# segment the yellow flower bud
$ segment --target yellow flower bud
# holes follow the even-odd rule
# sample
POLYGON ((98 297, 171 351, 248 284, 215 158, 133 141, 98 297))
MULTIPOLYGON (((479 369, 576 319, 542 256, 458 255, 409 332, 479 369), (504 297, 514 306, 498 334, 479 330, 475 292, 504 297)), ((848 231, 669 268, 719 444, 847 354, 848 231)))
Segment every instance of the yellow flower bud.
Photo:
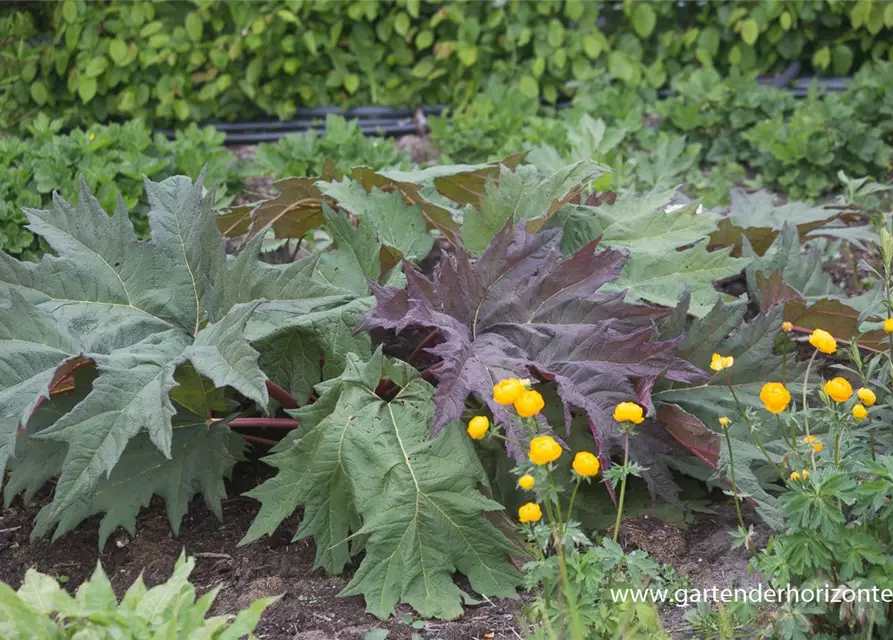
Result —
POLYGON ((545 404, 543 398, 539 392, 532 390, 525 390, 514 400, 514 407, 519 416, 524 417, 532 417, 539 413, 543 408, 545 404))
POLYGON ((494 401, 502 405, 512 405, 518 397, 525 391, 524 387, 520 380, 514 378, 510 378, 499 381, 493 388, 493 393, 494 401))
POLYGON ((824 388, 825 392, 830 398, 839 403, 845 402, 852 396, 853 392, 852 386, 845 378, 839 377, 835 377, 825 383, 824 388))
POLYGON ((636 403, 628 402, 622 402, 616 406, 613 415, 616 422, 631 422, 635 424, 641 424, 644 420, 644 412, 642 407, 636 403))
POLYGON ((768 382, 762 388, 760 394, 760 399, 763 403, 766 410, 774 414, 778 414, 785 410, 791 400, 790 394, 783 384, 775 382, 768 382))
POLYGON ((721 416, 718 421, 721 427, 725 428, 726 427, 731 423, 730 419, 726 416, 721 416))
POLYGON ((540 466, 548 464, 559 458, 562 452, 561 446, 550 436, 537 436, 530 440, 530 448, 528 454, 529 459, 535 464, 540 466))
POLYGON ((830 333, 821 329, 815 329, 809 339, 810 344, 823 353, 828 354, 833 354, 837 351, 836 341, 830 333))
POLYGON ((868 412, 865 406, 861 404, 854 405, 852 410, 852 414, 854 418, 857 422, 860 422, 866 418, 868 414, 868 412))
POLYGON ((863 387, 857 390, 857 395, 861 403, 867 407, 871 407, 876 403, 877 399, 876 394, 870 389, 863 387))
POLYGON ((525 523, 533 523, 539 521, 542 517, 542 512, 540 506, 535 503, 527 503, 519 508, 518 514, 520 522, 525 523))
POLYGON ((572 466, 575 472, 581 476, 586 477, 591 477, 598 474, 600 467, 600 463, 597 457, 589 452, 583 451, 577 453, 573 461, 572 466))
POLYGON ((722 356, 717 353, 713 353, 710 368, 715 371, 718 372, 732 367, 734 363, 734 357, 730 356, 722 356))
POLYGON ((489 419, 485 416, 474 416, 469 422, 467 428, 467 433, 472 439, 479 440, 484 438, 489 428, 489 419))
POLYGON ((793 329, 793 325, 790 321, 786 321, 782 323, 781 328, 785 333, 790 333, 793 329))
POLYGON ((818 439, 814 436, 810 435, 803 438, 803 443, 810 445, 815 453, 820 453, 823 449, 823 445, 822 441, 818 439))
POLYGON ((883 323, 883 330, 889 334, 893 333, 893 318, 886 318, 883 323))
POLYGON ((801 479, 801 475, 798 471, 793 471, 790 475, 790 479, 793 480, 797 481, 801 479))
POLYGON ((529 490, 533 488, 535 484, 535 480, 533 476, 529 474, 525 474, 519 478, 518 483, 519 487, 524 490, 529 490))

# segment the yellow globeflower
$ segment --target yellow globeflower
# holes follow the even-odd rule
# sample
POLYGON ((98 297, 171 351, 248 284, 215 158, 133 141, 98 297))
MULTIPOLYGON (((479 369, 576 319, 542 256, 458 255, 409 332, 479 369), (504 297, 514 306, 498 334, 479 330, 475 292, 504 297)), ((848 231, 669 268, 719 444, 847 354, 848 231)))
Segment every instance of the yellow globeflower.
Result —
POLYGON ((721 427, 726 427, 731 423, 730 419, 726 416, 721 416, 718 421, 721 427))
POLYGON ((539 413, 543 408, 545 404, 543 398, 539 392, 532 390, 525 390, 514 400, 514 407, 519 416, 524 417, 532 417, 539 413))
POLYGON ((832 398, 835 402, 841 403, 846 401, 853 395, 853 389, 850 383, 845 378, 839 377, 835 377, 824 384, 824 389, 828 396, 832 398))
POLYGON ((614 419, 618 422, 631 422, 635 424, 641 424, 644 420, 644 412, 642 407, 636 403, 628 402, 622 402, 616 406, 613 415, 614 419))
POLYGON ((525 474, 519 478, 518 483, 519 487, 524 490, 529 490, 533 488, 535 484, 535 480, 533 476, 529 474, 525 474))
POLYGON ((876 394, 870 389, 863 387, 857 390, 857 395, 861 403, 867 407, 871 407, 876 403, 877 399, 876 394))
POLYGON ((525 523, 533 523, 539 521, 542 517, 542 512, 540 506, 535 503, 527 503, 519 508, 518 514, 520 522, 525 523))
POLYGON ((561 446, 550 436, 537 436, 530 440, 530 448, 528 454, 529 459, 535 464, 540 466, 548 464, 559 458, 562 452, 561 446))
POLYGON ((785 410, 791 400, 790 394, 783 384, 775 382, 768 382, 762 388, 759 396, 767 411, 778 414, 785 410))
POLYGON ((830 333, 821 329, 815 329, 809 339, 810 344, 823 353, 828 354, 833 354, 837 351, 836 341, 830 333))
POLYGON ((502 405, 512 405, 518 397, 525 391, 524 386, 521 381, 515 378, 510 378, 499 381, 493 388, 493 393, 494 401, 502 405))
POLYGON ((803 443, 810 445, 815 453, 820 453, 823 449, 823 442, 814 436, 810 435, 803 438, 803 443))
POLYGON ((469 422, 467 428, 467 433, 472 439, 479 440, 484 438, 489 428, 489 421, 487 417, 483 416, 474 416, 469 422))
POLYGON ((793 325, 790 321, 786 321, 782 323, 781 327, 783 332, 790 333, 793 329, 793 325))
POLYGON ((583 451, 577 453, 572 464, 574 471, 581 476, 586 477, 591 477, 598 474, 600 467, 600 463, 597 457, 589 452, 583 451))
POLYGON ((801 480, 801 475, 798 471, 793 471, 790 475, 790 479, 793 480, 797 481, 801 480))
POLYGON ((883 323, 883 330, 889 334, 893 333, 893 318, 886 318, 883 323))
POLYGON ((732 367, 734 363, 734 356, 722 356, 717 353, 713 353, 710 368, 715 371, 718 372, 732 367))
POLYGON ((868 414, 868 412, 865 406, 861 404, 854 405, 852 410, 852 414, 855 420, 860 422, 866 418, 868 414))

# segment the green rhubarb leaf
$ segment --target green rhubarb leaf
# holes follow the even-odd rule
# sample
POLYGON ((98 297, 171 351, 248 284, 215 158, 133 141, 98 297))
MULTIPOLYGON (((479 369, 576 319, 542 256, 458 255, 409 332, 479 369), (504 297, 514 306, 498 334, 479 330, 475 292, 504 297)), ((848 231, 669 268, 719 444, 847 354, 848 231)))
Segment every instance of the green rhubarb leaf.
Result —
POLYGON ((131 439, 110 475, 98 479, 94 490, 85 498, 74 500, 61 512, 54 511, 54 503, 42 508, 38 514, 32 536, 35 540, 51 533, 54 541, 92 515, 103 514, 99 530, 100 549, 116 528, 123 527, 133 535, 139 510, 148 505, 153 495, 159 495, 165 500, 168 517, 176 534, 191 500, 198 493, 202 494, 207 505, 218 518, 222 517, 220 502, 226 495, 223 479, 230 471, 241 449, 240 438, 233 435, 223 422, 208 426, 203 419, 177 418, 172 440, 170 457, 164 456, 144 433, 131 439))
POLYGON ((699 317, 705 315, 718 300, 732 300, 731 296, 719 292, 713 287, 716 281, 739 274, 750 260, 730 257, 731 248, 708 252, 705 243, 686 250, 663 253, 632 253, 618 279, 606 285, 606 289, 627 290, 627 300, 644 300, 670 307, 674 306, 686 290, 691 294, 690 312, 699 317))
POLYGON ((211 206, 214 196, 184 177, 175 177, 160 183, 147 183, 151 239, 138 241, 123 206, 109 217, 83 185, 76 208, 56 197, 52 210, 26 212, 33 230, 46 238, 56 252, 37 263, 20 262, 0 253, 0 431, 0 475, 8 465, 13 471, 3 496, 7 502, 19 491, 30 496, 53 475, 59 474, 52 502, 40 512, 36 535, 53 532, 58 536, 94 513, 103 513, 102 539, 117 526, 132 527, 138 511, 156 493, 164 498, 175 529, 194 493, 200 491, 211 506, 219 504, 223 478, 239 445, 227 441, 226 419, 245 402, 267 411, 265 363, 308 395, 311 385, 342 372, 347 352, 369 353, 369 337, 353 335, 354 322, 371 305, 348 289, 319 281, 315 276, 317 257, 285 265, 265 264, 258 259, 263 236, 256 236, 237 257, 227 257, 211 206), (191 428, 171 422, 179 408, 196 414, 191 419, 201 437, 187 438, 191 428), (298 340, 304 360, 261 351, 288 347, 298 340))
POLYGON ((49 395, 50 386, 59 367, 77 351, 76 342, 59 327, 48 314, 28 304, 14 288, 7 303, 0 303, 0 347, 4 356, 0 368, 0 486, 5 476, 6 463, 14 451, 16 437, 21 427, 27 423, 30 416, 42 398, 49 395))
POLYGON ((510 222, 512 226, 526 220, 528 231, 536 232, 569 201, 579 193, 581 184, 604 173, 607 169, 586 159, 560 169, 550 174, 544 174, 532 165, 521 166, 513 171, 504 165, 500 167, 498 182, 491 181, 485 184, 485 194, 476 208, 466 206, 462 227, 462 240, 465 248, 475 253, 482 252, 498 232, 510 222))
POLYGON ((324 212, 327 228, 331 234, 334 248, 320 256, 316 269, 317 278, 333 285, 345 288, 361 296, 369 293, 367 279, 378 281, 381 274, 381 266, 379 258, 381 243, 377 238, 372 222, 366 217, 359 218, 355 227, 346 216, 333 211, 328 206, 324 206, 324 212))
POLYGON ((715 230, 720 216, 706 212, 698 213, 698 203, 667 209, 677 190, 650 193, 642 196, 622 195, 611 205, 605 204, 597 206, 577 205, 568 205, 557 214, 551 226, 558 226, 563 229, 562 250, 565 254, 574 253, 590 242, 600 237, 603 244, 613 247, 630 249, 634 253, 644 252, 661 254, 701 242, 704 237, 715 230))
POLYGON ((741 189, 734 189, 730 192, 731 208, 728 217, 721 220, 718 230, 711 235, 710 242, 715 245, 731 246, 738 250, 741 246, 743 238, 747 238, 755 253, 761 256, 769 248, 786 223, 795 225, 800 234, 804 235, 823 226, 839 216, 841 212, 800 202, 790 202, 776 206, 774 195, 766 191, 759 191, 749 194, 741 189))
POLYGON ((305 514, 295 539, 314 536, 317 549, 316 565, 338 573, 351 558, 350 538, 359 536, 364 542, 365 556, 343 595, 364 594, 369 611, 382 619, 392 615, 397 604, 405 601, 425 617, 454 618, 461 614, 462 591, 451 580, 457 570, 468 576, 472 588, 484 595, 514 597, 518 576, 507 557, 517 550, 483 515, 502 507, 479 493, 477 486, 488 482, 468 438, 456 423, 429 439, 434 389, 407 365, 389 364, 378 350, 367 363, 352 354, 342 376, 319 385, 320 400, 291 413, 303 424, 266 460, 279 471, 276 477, 247 494, 262 501, 261 511, 243 541, 248 542, 271 532, 301 504, 305 514), (389 403, 374 393, 383 375, 402 387, 389 403))
MULTIPOLYGON (((318 182, 317 186, 323 194, 334 199, 340 207, 359 218, 370 223, 381 243, 397 256, 402 256, 410 260, 417 261, 425 257, 430 251, 433 245, 433 239, 428 232, 427 225, 421 209, 418 205, 406 204, 403 195, 399 193, 387 193, 374 187, 368 194, 361 184, 345 178, 342 182, 318 182)), ((392 259, 391 265, 398 260, 392 259)))

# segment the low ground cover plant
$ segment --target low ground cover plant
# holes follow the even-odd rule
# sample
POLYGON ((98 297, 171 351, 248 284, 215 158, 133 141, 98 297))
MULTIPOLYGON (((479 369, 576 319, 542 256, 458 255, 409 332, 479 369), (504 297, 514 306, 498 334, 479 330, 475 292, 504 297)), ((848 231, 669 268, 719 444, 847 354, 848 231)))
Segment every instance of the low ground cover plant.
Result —
POLYGON ((118 602, 105 571, 98 564, 91 578, 79 587, 74 597, 64 590, 53 577, 31 570, 26 573, 21 587, 16 592, 0 582, 0 629, 7 640, 90 638, 146 638, 150 637, 234 640, 245 637, 255 639, 253 632, 265 609, 279 599, 272 597, 258 600, 234 616, 206 617, 215 599, 219 587, 198 598, 195 586, 188 581, 196 560, 180 556, 170 580, 148 589, 139 577, 118 602))

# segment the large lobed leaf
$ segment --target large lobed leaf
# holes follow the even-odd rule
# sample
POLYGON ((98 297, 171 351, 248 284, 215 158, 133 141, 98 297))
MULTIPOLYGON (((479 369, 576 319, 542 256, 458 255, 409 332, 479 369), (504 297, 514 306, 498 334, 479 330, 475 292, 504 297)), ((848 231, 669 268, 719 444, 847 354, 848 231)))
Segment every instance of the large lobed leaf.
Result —
POLYGON ((378 304, 360 320, 359 328, 386 328, 399 331, 415 326, 437 329, 441 342, 427 350, 440 359, 429 371, 438 381, 432 430, 435 434, 452 420, 459 419, 469 395, 488 405, 496 419, 511 426, 512 418, 492 397, 492 386, 503 377, 534 377, 555 382, 565 408, 566 422, 569 428, 572 408, 583 409, 589 417, 604 465, 609 465, 612 448, 620 442, 611 413, 617 402, 636 399, 648 406, 650 384, 660 376, 685 383, 704 379, 704 372, 673 354, 681 338, 652 342, 653 322, 667 312, 625 302, 623 293, 601 293, 602 286, 618 277, 625 260, 624 253, 612 249, 596 253, 593 242, 566 259, 561 256, 561 232, 552 228, 533 235, 520 226, 504 228, 476 261, 459 245, 454 254, 445 254, 431 279, 405 263, 407 289, 372 286, 378 304))
POLYGON ((675 194, 675 190, 653 192, 644 196, 626 194, 618 197, 614 203, 597 205, 577 204, 565 206, 556 216, 552 224, 564 230, 562 249, 569 254, 598 238, 606 246, 631 250, 631 254, 618 279, 608 285, 608 289, 626 289, 629 300, 641 300, 672 307, 686 291, 691 299, 689 313, 702 317, 717 300, 731 301, 731 297, 715 290, 714 282, 739 274, 751 261, 731 257, 731 249, 707 250, 706 237, 717 228, 720 216, 699 210, 699 204, 671 207, 670 203, 675 194))
POLYGON ((30 457, 64 453, 53 501, 41 512, 36 533, 67 530, 92 513, 106 513, 103 536, 119 524, 131 526, 138 507, 156 492, 168 500, 168 511, 175 529, 196 486, 215 509, 222 494, 221 479, 234 457, 226 438, 210 444, 213 407, 206 403, 204 415, 183 416, 204 431, 202 438, 187 438, 188 427, 173 428, 172 418, 183 411, 170 398, 183 398, 187 408, 200 407, 189 399, 226 387, 266 409, 268 399, 262 362, 276 361, 269 375, 295 385, 299 394, 327 374, 338 374, 347 350, 368 351, 367 340, 351 334, 352 323, 369 305, 351 291, 315 280, 313 258, 286 266, 268 265, 257 260, 261 237, 255 238, 237 258, 226 257, 211 204, 214 192, 205 195, 202 183, 178 177, 147 185, 151 241, 138 241, 123 205, 109 217, 83 185, 77 208, 56 197, 52 210, 26 210, 31 230, 45 238, 57 255, 46 255, 39 263, 24 263, 0 253, 0 426, 0 480, 16 449, 20 449, 13 466, 15 486, 29 487, 48 478, 30 457), (37 431, 28 422, 40 402, 70 384, 72 370, 90 366, 97 373, 77 404, 37 431), (286 339, 295 347, 284 355, 274 352, 286 339), (318 353, 315 361, 299 358, 300 353, 318 353), (320 370, 319 356, 326 356, 325 371, 320 370))
POLYGON ((425 617, 454 618, 461 614, 462 591, 451 580, 457 570, 467 575, 474 590, 489 596, 514 597, 519 576, 508 557, 517 550, 482 514, 502 507, 479 493, 476 485, 489 482, 470 442, 459 425, 453 424, 429 440, 428 433, 433 410, 433 388, 408 365, 386 361, 379 349, 367 363, 352 354, 343 375, 318 386, 319 401, 292 412, 303 426, 281 443, 267 461, 279 470, 277 476, 247 494, 262 501, 261 511, 242 542, 248 542, 271 532, 301 504, 304 508, 302 524, 294 539, 313 536, 317 546, 316 565, 339 574, 360 544, 350 545, 351 539, 363 541, 364 557, 343 595, 364 594, 368 611, 383 619, 391 615, 397 603, 406 602, 425 617), (382 400, 375 391, 383 376, 402 388, 391 401, 382 400))

